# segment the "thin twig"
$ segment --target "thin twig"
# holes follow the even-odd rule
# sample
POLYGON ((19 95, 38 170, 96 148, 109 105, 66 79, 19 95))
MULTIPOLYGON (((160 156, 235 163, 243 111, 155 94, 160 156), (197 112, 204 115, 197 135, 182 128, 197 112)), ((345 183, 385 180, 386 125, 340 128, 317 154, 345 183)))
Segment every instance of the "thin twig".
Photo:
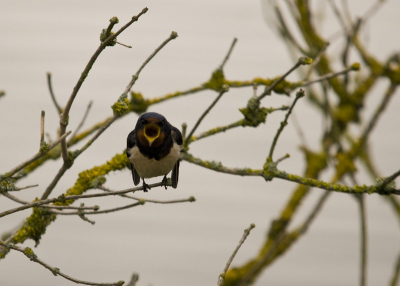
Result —
MULTIPOLYGON (((160 200, 155 200, 139 198, 132 196, 123 194, 119 195, 119 196, 131 199, 135 199, 134 200, 147 202, 161 204, 168 204, 186 202, 194 202, 195 200, 196 199, 192 196, 187 199, 173 200, 164 201, 160 200)), ((99 186, 97 188, 109 193, 116 192, 108 188, 103 186, 99 186)))
POLYGON ((122 286, 124 283, 124 281, 115 282, 109 283, 99 283, 80 280, 76 279, 61 272, 59 268, 55 267, 52 267, 37 257, 35 253, 29 247, 23 248, 19 247, 15 245, 6 244, 5 242, 1 241, 0 240, 0 244, 8 249, 12 249, 20 252, 24 254, 32 261, 37 263, 41 265, 51 271, 55 276, 59 275, 68 280, 74 282, 78 284, 90 285, 105 286, 122 286))
POLYGON ((362 194, 358 196, 358 200, 360 209, 360 214, 361 236, 361 261, 360 265, 361 269, 360 274, 360 286, 364 286, 367 285, 367 247, 368 243, 367 230, 366 218, 365 201, 365 196, 362 194))
POLYGON ((353 65, 339 72, 333 73, 329 73, 322 76, 316 79, 311 81, 305 82, 301 85, 301 87, 305 87, 315 83, 318 82, 333 78, 343 74, 346 74, 351 71, 358 70, 357 66, 353 66, 353 65))
POLYGON ((131 208, 137 206, 143 205, 146 202, 144 201, 141 201, 134 203, 119 207, 108 209, 107 209, 100 211, 85 211, 69 212, 50 210, 49 212, 60 215, 77 215, 81 216, 84 215, 101 214, 119 211, 122 210, 131 208))
POLYGON ((131 89, 134 84, 138 78, 140 73, 142 70, 150 61, 167 43, 174 39, 178 37, 178 35, 177 33, 173 31, 167 39, 158 47, 156 49, 145 61, 136 73, 136 74, 132 76, 132 79, 126 88, 124 92, 124 94, 127 94, 131 89))
POLYGON ((325 43, 325 44, 319 52, 315 58, 312 63, 309 67, 309 69, 306 74, 303 80, 304 81, 308 81, 311 74, 316 65, 319 63, 322 56, 325 52, 330 43, 328 42, 325 43))
POLYGON ((237 41, 237 38, 234 38, 229 50, 224 59, 219 68, 221 70, 223 70, 224 66, 228 60, 230 56, 237 41))
POLYGON ((69 132, 63 134, 60 138, 50 145, 49 146, 47 151, 40 153, 41 152, 38 153, 28 160, 22 163, 8 172, 6 174, 7 177, 11 177, 12 176, 19 171, 33 162, 47 154, 49 151, 55 147, 71 133, 71 131, 67 131, 69 132))
POLYGON ((29 185, 24 187, 13 189, 15 190, 10 190, 13 191, 18 191, 31 188, 37 187, 40 185, 36 184, 34 185, 29 185))
POLYGON ((270 95, 272 90, 281 82, 292 72, 297 69, 300 65, 308 65, 312 63, 312 59, 311 59, 307 57, 300 57, 295 65, 287 72, 272 84, 270 86, 266 86, 264 91, 258 98, 259 101, 265 97, 265 96, 270 95))
POLYGON ((218 279, 217 285, 219 286, 223 284, 225 277, 226 274, 230 266, 230 265, 239 249, 246 239, 252 229, 255 228, 255 224, 252 223, 248 228, 244 230, 244 233, 242 237, 239 242, 239 243, 229 259, 223 271, 220 275, 218 279))
POLYGON ((48 72, 47 75, 47 81, 50 94, 53 102, 56 108, 58 113, 60 114, 62 113, 62 109, 57 102, 53 91, 51 78, 52 74, 48 72))
POLYGON ((47 187, 41 197, 41 200, 47 199, 50 194, 57 184, 58 182, 65 173, 69 168, 67 164, 63 164, 59 170, 56 175, 51 182, 47 187))
POLYGON ((276 165, 284 160, 288 158, 290 158, 290 154, 286 154, 286 155, 276 160, 275 163, 276 165))
POLYGON ((132 48, 132 46, 126 45, 117 41, 114 43, 116 43, 123 46, 128 48, 132 48))
POLYGON ((222 96, 225 93, 229 90, 229 86, 228 86, 224 84, 222 87, 222 89, 219 94, 216 98, 211 104, 203 113, 197 121, 196 123, 190 132, 188 136, 187 136, 183 145, 187 145, 189 143, 192 136, 204 118, 210 111, 212 109, 222 96))
POLYGON ((301 54, 307 54, 306 50, 302 47, 294 37, 290 31, 283 16, 279 7, 277 6, 275 6, 275 13, 277 17, 280 27, 278 27, 283 38, 284 38, 290 42, 301 54))
POLYGON ((396 90, 397 86, 397 85, 393 83, 389 87, 386 92, 384 97, 379 105, 375 111, 367 126, 363 132, 360 140, 361 144, 365 144, 369 136, 369 135, 376 125, 378 120, 383 113, 383 112, 386 108, 389 102, 396 90))
POLYGON ((74 132, 71 136, 70 139, 67 143, 68 146, 71 140, 72 140, 79 131, 83 125, 87 117, 92 105, 93 101, 90 101, 87 107, 83 117, 81 121, 77 127, 74 132))
MULTIPOLYGON (((42 205, 39 207, 46 208, 60 210, 74 209, 75 210, 92 210, 96 211, 100 209, 101 208, 97 205, 91 207, 79 206, 81 207, 71 206, 65 206, 47 205, 42 205)), ((25 201, 18 198, 8 193, 4 193, 3 195, 8 198, 23 205, 29 204, 32 202, 25 201)))
POLYGON ((92 137, 92 138, 88 140, 86 144, 81 148, 75 151, 74 150, 74 155, 75 159, 81 154, 88 148, 89 148, 94 141, 110 126, 113 122, 119 118, 117 115, 115 115, 110 119, 100 128, 98 130, 92 137))
POLYGON ((385 179, 378 187, 378 189, 383 190, 389 183, 393 181, 399 176, 400 176, 400 170, 399 170, 390 176, 386 178, 385 179))
MULTIPOLYGON (((288 243, 292 243, 296 240, 291 240, 291 234, 280 232, 275 239, 272 244, 264 254, 257 262, 255 265, 253 265, 246 275, 238 284, 238 285, 242 286, 247 284, 249 280, 254 278, 255 274, 262 268, 264 264, 273 259, 277 257, 277 253, 280 245, 284 245, 288 243)), ((320 198, 309 215, 301 226, 297 228, 292 232, 300 233, 294 236, 296 237, 300 237, 300 234, 304 234, 308 229, 311 224, 319 213, 330 194, 327 190, 320 198)), ((287 245, 286 249, 289 247, 287 245)))
POLYGON ((44 125, 45 115, 45 111, 42 111, 41 113, 41 117, 40 132, 40 148, 44 142, 44 125))
POLYGON ((136 273, 135 272, 132 276, 132 277, 130 281, 126 286, 135 286, 137 281, 139 280, 139 275, 136 273))
POLYGON ((377 13, 383 4, 384 4, 385 0, 377 0, 363 16, 361 18, 364 20, 361 22, 365 23, 365 20, 369 20, 373 15, 377 13))
POLYGON ((400 253, 399 256, 398 256, 394 271, 393 275, 390 282, 390 286, 398 286, 400 270, 400 253))
POLYGON ((288 119, 298 99, 299 99, 302 97, 304 97, 304 90, 300 89, 301 90, 296 93, 296 96, 285 117, 284 121, 282 121, 278 130, 273 140, 268 157, 272 159, 272 154, 273 156, 274 149, 277 143, 277 141, 284 128, 287 124, 288 119))
MULTIPOLYGON (((16 212, 24 210, 30 208, 48 204, 56 202, 64 202, 68 200, 75 200, 84 198, 101 197, 113 195, 117 195, 143 190, 143 186, 139 187, 124 190, 118 191, 111 193, 102 193, 83 195, 74 195, 66 196, 62 195, 56 198, 40 200, 32 203, 28 204, 0 213, 0 218, 16 212)), ((165 183, 162 182, 149 185, 150 188, 162 186, 165 186, 165 183)))

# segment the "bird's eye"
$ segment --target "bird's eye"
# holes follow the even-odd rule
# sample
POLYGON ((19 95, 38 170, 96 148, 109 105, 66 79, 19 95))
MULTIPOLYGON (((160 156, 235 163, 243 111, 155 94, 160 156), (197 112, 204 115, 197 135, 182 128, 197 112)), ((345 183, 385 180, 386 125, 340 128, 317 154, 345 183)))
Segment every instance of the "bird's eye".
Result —
POLYGON ((161 121, 160 124, 161 128, 163 125, 164 127, 165 121, 161 121))
POLYGON ((144 125, 146 121, 143 119, 141 121, 142 126, 143 125, 144 125))

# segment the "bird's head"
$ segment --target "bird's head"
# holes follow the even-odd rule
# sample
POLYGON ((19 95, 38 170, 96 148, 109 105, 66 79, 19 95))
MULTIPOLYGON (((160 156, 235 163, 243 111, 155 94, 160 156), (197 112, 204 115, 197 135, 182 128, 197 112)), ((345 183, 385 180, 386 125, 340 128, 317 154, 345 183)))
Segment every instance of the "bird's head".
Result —
POLYGON ((157 147, 161 145, 164 141, 166 139, 166 135, 169 127, 169 124, 165 117, 160 114, 153 112, 148 112, 140 116, 138 120, 135 128, 137 136, 142 146, 149 147, 157 147))

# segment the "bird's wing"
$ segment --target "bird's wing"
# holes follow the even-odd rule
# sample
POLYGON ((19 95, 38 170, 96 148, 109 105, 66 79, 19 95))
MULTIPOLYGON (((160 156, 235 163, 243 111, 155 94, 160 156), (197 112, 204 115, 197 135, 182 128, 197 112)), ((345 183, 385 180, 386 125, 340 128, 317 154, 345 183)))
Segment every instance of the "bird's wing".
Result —
POLYGON ((171 130, 172 130, 171 134, 173 138, 173 139, 178 145, 182 146, 183 142, 181 131, 176 128, 172 126, 171 125, 171 130))
MULTIPOLYGON (((127 145, 126 154, 129 161, 131 154, 129 150, 135 146, 136 144, 136 137, 135 130, 131 131, 133 132, 130 132, 127 138, 127 145)), ((134 185, 138 185, 140 182, 140 177, 135 168, 133 164, 130 161, 132 176, 134 184, 134 185)))
MULTIPOLYGON (((179 176, 179 170, 180 160, 178 160, 175 164, 172 170, 171 177, 172 183, 172 187, 175 188, 177 187, 179 176)), ((182 147, 183 141, 181 132, 176 128, 172 126, 172 130, 171 134, 175 143, 180 146, 182 147)))
POLYGON ((172 187, 175 188, 177 187, 179 176, 179 167, 180 161, 178 160, 175 164, 172 170, 171 178, 172 182, 172 187))

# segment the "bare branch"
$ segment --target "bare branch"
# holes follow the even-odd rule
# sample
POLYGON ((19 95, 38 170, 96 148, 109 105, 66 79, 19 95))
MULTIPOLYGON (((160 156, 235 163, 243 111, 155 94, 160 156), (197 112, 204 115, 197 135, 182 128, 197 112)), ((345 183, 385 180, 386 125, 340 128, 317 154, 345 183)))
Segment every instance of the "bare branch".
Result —
POLYGON ((71 136, 69 141, 68 142, 67 144, 68 146, 71 141, 79 131, 83 125, 87 117, 92 105, 93 101, 90 101, 87 107, 84 115, 81 121, 77 127, 74 132, 71 136))
POLYGON ((218 279, 217 285, 219 286, 223 284, 225 277, 226 274, 230 266, 230 265, 239 249, 246 239, 252 229, 255 228, 255 224, 251 224, 248 228, 244 230, 244 234, 243 235, 239 242, 239 243, 229 259, 223 271, 220 275, 218 279))
POLYGON ((137 281, 139 280, 139 275, 136 273, 135 272, 132 276, 132 277, 130 281, 126 286, 135 286, 137 281))
POLYGON ((281 82, 292 72, 297 69, 300 65, 308 65, 312 63, 312 59, 311 59, 307 57, 300 57, 295 65, 287 72, 272 84, 269 86, 267 88, 266 86, 264 91, 258 98, 259 101, 265 97, 265 96, 270 95, 273 89, 281 82))
POLYGON ((42 152, 40 152, 35 155, 30 159, 22 163, 13 169, 6 173, 6 176, 9 177, 13 176, 16 173, 33 162, 47 154, 49 151, 55 147, 71 133, 71 131, 67 131, 69 132, 63 134, 60 138, 50 145, 49 146, 47 151, 40 153, 42 152))
POLYGON ((23 248, 13 245, 8 244, 2 241, 0 241, 0 245, 1 245, 8 249, 12 249, 20 252, 24 254, 32 261, 37 263, 41 265, 51 271, 55 276, 59 275, 68 280, 74 282, 78 284, 90 285, 103 286, 122 286, 124 283, 124 281, 120 281, 111 283, 99 283, 80 280, 77 279, 67 275, 60 271, 60 269, 56 267, 52 267, 37 257, 37 256, 29 247, 23 248))
POLYGON ((195 125, 192 129, 188 136, 187 136, 183 145, 187 145, 189 143, 192 136, 204 118, 210 111, 212 109, 222 96, 225 93, 229 90, 229 86, 223 84, 222 89, 217 97, 211 104, 203 113, 198 120, 195 125))
MULTIPOLYGON (((156 200, 139 198, 133 196, 122 194, 119 195, 119 196, 131 199, 135 199, 134 200, 147 202, 159 204, 168 204, 186 202, 194 202, 196 199, 192 196, 187 199, 171 200, 164 201, 160 200, 156 200)), ((103 186, 99 186, 96 188, 111 193, 116 191, 114 191, 110 190, 110 189, 103 186)))
POLYGON ((41 135, 40 138, 41 136, 40 143, 40 148, 44 142, 44 126, 45 112, 43 111, 42 110, 41 115, 40 134, 41 135))
MULTIPOLYGON (((84 205, 79 207, 73 206, 65 206, 47 205, 42 205, 39 207, 46 208, 60 210, 72 209, 77 210, 91 210, 96 211, 100 209, 100 207, 96 205, 92 207, 85 207, 84 205)), ((3 195, 8 198, 23 205, 29 204, 32 202, 25 201, 18 198, 8 193, 4 193, 3 195)))
POLYGON ((230 56, 237 41, 237 38, 234 38, 234 39, 227 54, 224 59, 219 68, 221 70, 223 70, 224 66, 228 60, 230 56))
POLYGON ((359 69, 359 65, 360 64, 356 63, 351 66, 339 72, 333 73, 329 73, 322 76, 312 81, 306 82, 302 84, 302 87, 305 87, 310 85, 314 83, 329 79, 336 77, 340 75, 346 74, 351 71, 358 71, 359 69))
POLYGON ((268 157, 272 159, 272 156, 278 139, 284 128, 287 124, 287 121, 298 99, 304 97, 304 90, 300 89, 300 91, 296 93, 296 96, 285 117, 284 121, 282 121, 278 130, 273 140, 268 157))
MULTIPOLYGON (((40 200, 32 203, 28 204, 0 213, 0 218, 11 214, 20 211, 30 208, 44 205, 56 202, 64 202, 68 200, 75 200, 84 198, 101 197, 113 195, 118 195, 136 191, 143 190, 143 186, 139 187, 114 192, 112 193, 102 193, 83 195, 76 195, 66 196, 62 195, 56 198, 40 200)), ((162 182, 158 183, 152 184, 149 185, 150 188, 162 186, 166 185, 162 182)))
POLYGON ((57 102, 53 91, 51 79, 52 74, 48 72, 47 75, 47 81, 50 94, 53 102, 56 108, 58 113, 60 114, 62 113, 62 109, 57 102))
MULTIPOLYGON (((137 16, 133 16, 131 20, 119 30, 115 33, 110 35, 106 40, 102 42, 87 64, 78 81, 73 90, 60 118, 60 135, 64 135, 68 122, 69 112, 71 108, 73 102, 80 88, 87 76, 93 65, 102 51, 121 33, 133 23, 137 21, 141 15, 147 12, 148 8, 144 8, 137 16)), ((70 168, 71 160, 68 153, 66 140, 62 140, 61 144, 63 160, 70 168)))
POLYGON ((127 94, 131 89, 134 84, 138 78, 140 73, 142 70, 150 61, 168 42, 178 37, 177 33, 173 31, 169 37, 169 38, 164 41, 152 54, 148 57, 136 73, 136 74, 132 76, 132 79, 126 88, 124 92, 124 94, 127 94))
POLYGON ((322 56, 325 52, 330 43, 328 42, 326 42, 324 46, 319 52, 313 61, 309 68, 309 69, 304 78, 303 81, 308 81, 311 74, 316 65, 319 63, 322 56))

